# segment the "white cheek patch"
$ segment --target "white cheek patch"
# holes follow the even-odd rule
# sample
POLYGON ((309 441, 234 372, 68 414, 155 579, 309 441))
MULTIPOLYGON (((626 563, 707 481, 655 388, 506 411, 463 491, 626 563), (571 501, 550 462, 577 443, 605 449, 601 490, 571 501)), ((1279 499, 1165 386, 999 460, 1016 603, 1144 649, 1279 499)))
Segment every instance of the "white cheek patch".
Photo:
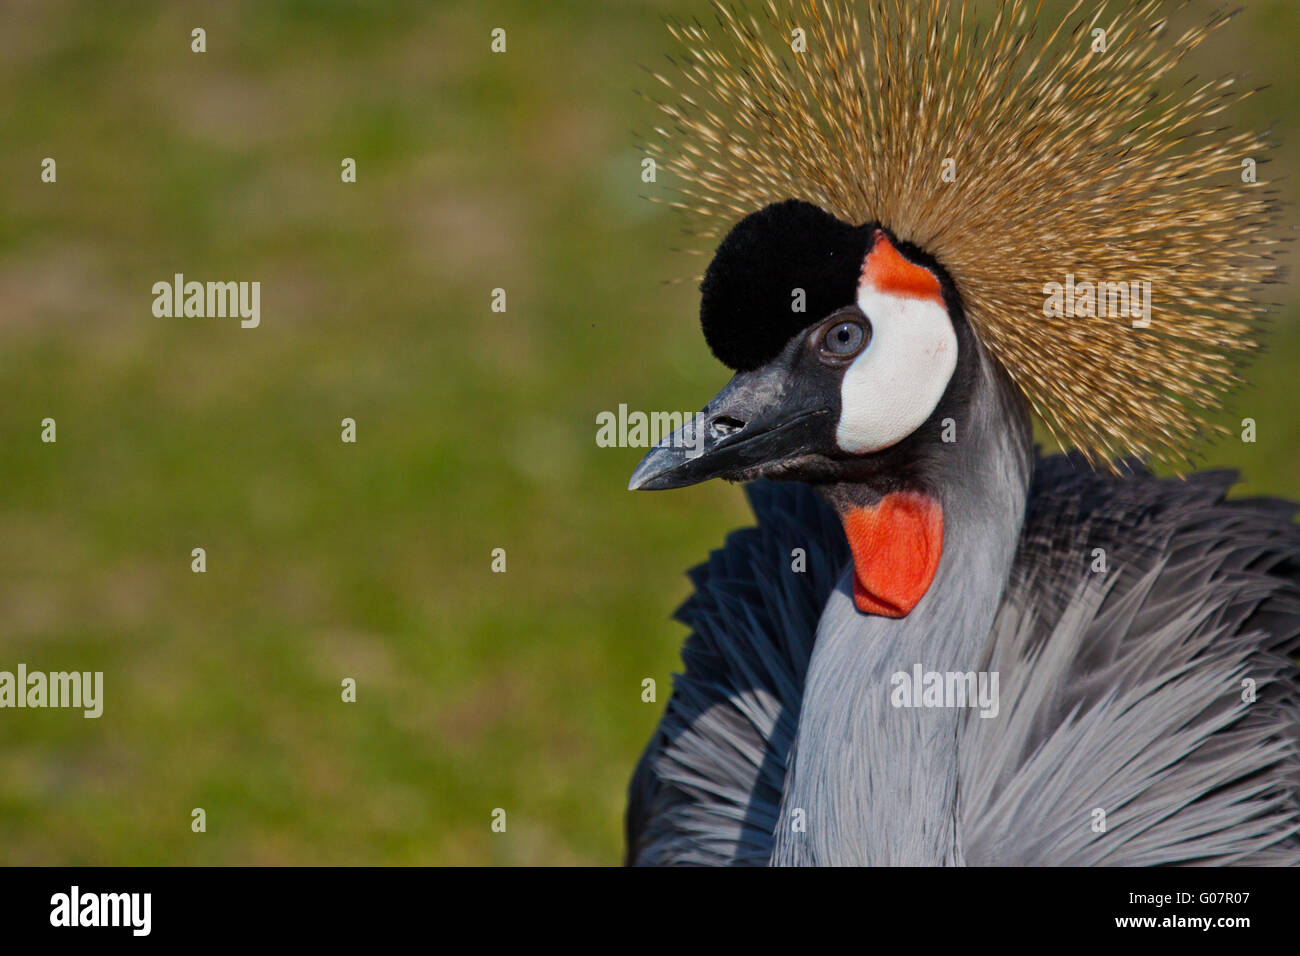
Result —
POLYGON ((858 304, 871 323, 873 336, 865 349, 846 370, 841 387, 841 411, 836 433, 837 444, 843 451, 853 454, 876 452, 903 440, 930 417, 946 389, 957 362, 957 339, 946 309, 933 299, 883 293, 866 284, 859 289, 858 304))

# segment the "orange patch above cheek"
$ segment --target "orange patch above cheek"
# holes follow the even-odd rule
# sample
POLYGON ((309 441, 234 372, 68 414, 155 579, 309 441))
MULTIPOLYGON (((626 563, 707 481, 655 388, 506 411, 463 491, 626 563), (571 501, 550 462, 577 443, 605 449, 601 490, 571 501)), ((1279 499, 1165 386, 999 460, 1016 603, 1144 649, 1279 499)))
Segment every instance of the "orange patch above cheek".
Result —
POLYGON ((941 506, 932 498, 919 492, 898 492, 885 495, 877 505, 853 508, 840 515, 854 561, 854 595, 856 607, 863 612, 894 618, 906 617, 932 584, 942 552, 943 520, 941 506))
POLYGON ((865 259, 859 285, 867 285, 879 292, 908 297, 927 299, 944 305, 941 283, 936 276, 927 269, 909 261, 901 255, 882 231, 877 231, 873 247, 865 259))

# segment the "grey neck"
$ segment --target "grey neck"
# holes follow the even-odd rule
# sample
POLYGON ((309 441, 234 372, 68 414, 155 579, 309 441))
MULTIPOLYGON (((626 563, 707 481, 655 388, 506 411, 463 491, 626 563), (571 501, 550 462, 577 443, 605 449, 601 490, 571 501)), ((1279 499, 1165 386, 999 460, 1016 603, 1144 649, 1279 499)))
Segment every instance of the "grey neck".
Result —
MULTIPOLYGON (((937 705, 907 685, 917 672, 976 673, 977 688, 986 642, 1016 550, 1032 465, 1031 432, 1024 400, 984 356, 965 422, 958 422, 958 440, 945 448, 937 487, 945 519, 942 557, 930 589, 908 616, 897 619, 861 614, 853 603, 851 564, 824 609, 807 674, 798 726, 770 860, 777 865, 962 865, 956 824, 957 735, 964 720, 979 719, 980 706, 949 706, 969 684, 944 679, 953 690, 937 705)), ((986 692, 994 689, 989 675, 984 676, 986 692)))

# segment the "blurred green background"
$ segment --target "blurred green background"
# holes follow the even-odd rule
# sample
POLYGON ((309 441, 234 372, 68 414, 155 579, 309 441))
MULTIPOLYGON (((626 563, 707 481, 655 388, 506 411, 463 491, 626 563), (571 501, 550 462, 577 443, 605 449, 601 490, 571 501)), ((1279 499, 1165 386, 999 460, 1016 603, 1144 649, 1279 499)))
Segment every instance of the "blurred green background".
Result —
MULTIPOLYGON (((641 184, 637 136, 655 117, 634 92, 671 47, 660 14, 707 15, 705 2, 359 2, 115 3, 2 0, 0 25, 0 669, 104 670, 105 714, 97 721, 61 710, 0 710, 0 862, 54 864, 617 863, 626 781, 665 701, 684 631, 667 617, 688 592, 682 572, 749 518, 739 489, 716 483, 661 496, 623 490, 640 451, 595 447, 595 413, 618 408, 694 410, 727 378, 699 337, 691 284, 664 285, 701 267, 678 251, 681 224, 641 184), (234 319, 155 319, 151 285, 180 271, 192 279, 261 281, 262 326, 244 331, 234 319), (492 28, 507 29, 507 54, 488 52, 492 28), (340 183, 341 158, 357 159, 358 183, 340 183), (57 159, 58 184, 38 180, 43 157, 57 159), (659 681, 659 703, 641 703, 642 678, 659 681), (57 445, 38 440, 44 417, 57 419, 57 445), (190 572, 191 548, 207 549, 207 573, 190 572), (339 441, 343 417, 357 420, 357 444, 339 441), (340 702, 342 678, 358 680, 357 703, 340 702), (193 27, 207 29, 207 53, 189 51, 193 27), (191 833, 191 808, 207 810, 207 833, 191 833), (506 548, 508 572, 490 572, 491 550, 506 548), (489 311, 495 287, 507 289, 508 312, 489 311), (489 829, 495 807, 508 811, 506 834, 489 829)), ((1245 114, 1288 144, 1271 170, 1296 199, 1298 4, 1256 0, 1188 68, 1272 82, 1245 114)), ((1292 304, 1236 408, 1258 420, 1259 442, 1211 448, 1207 462, 1240 466, 1250 491, 1296 495, 1300 482, 1300 420, 1293 395, 1300 350, 1300 316, 1292 304)))

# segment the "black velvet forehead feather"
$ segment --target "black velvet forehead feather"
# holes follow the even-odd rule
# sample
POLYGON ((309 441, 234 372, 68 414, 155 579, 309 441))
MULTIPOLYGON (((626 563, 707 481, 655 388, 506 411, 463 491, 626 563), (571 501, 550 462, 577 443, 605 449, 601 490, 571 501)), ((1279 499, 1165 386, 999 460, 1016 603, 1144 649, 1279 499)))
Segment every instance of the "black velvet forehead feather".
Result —
POLYGON ((765 207, 739 221, 721 242, 701 284, 701 322, 706 341, 717 358, 737 372, 757 368, 777 356, 793 336, 830 313, 855 301, 859 276, 874 233, 875 225, 853 226, 805 201, 788 200, 765 207), (795 311, 797 289, 803 290, 803 311, 795 311))

